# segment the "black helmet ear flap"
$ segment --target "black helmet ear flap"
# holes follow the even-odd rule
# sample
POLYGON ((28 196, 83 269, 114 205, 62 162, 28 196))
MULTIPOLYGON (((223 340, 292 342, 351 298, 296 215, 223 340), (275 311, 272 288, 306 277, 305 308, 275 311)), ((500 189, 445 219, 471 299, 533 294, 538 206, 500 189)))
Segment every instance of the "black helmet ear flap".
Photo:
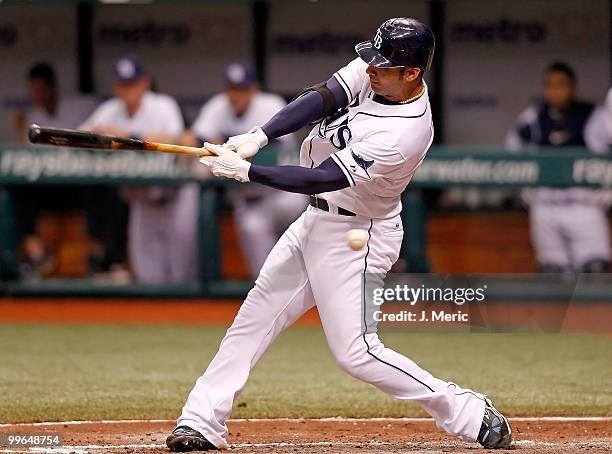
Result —
POLYGON ((295 100, 313 91, 317 92, 322 96, 324 104, 324 109, 323 116, 319 119, 310 124, 315 124, 319 123, 323 119, 330 115, 335 113, 338 109, 335 97, 332 91, 327 87, 326 82, 322 82, 306 88, 305 88, 298 94, 292 99, 295 100))

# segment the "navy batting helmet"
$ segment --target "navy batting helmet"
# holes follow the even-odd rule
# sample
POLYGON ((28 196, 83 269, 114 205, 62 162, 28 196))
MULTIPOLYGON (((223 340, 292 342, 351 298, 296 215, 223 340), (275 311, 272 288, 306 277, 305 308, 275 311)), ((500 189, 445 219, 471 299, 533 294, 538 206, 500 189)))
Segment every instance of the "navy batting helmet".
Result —
POLYGON ((433 57, 435 45, 434 34, 428 26, 412 18, 394 18, 386 21, 378 28, 373 40, 360 43, 355 47, 357 54, 369 65, 382 68, 401 67, 416 67, 424 71, 429 71, 433 57))

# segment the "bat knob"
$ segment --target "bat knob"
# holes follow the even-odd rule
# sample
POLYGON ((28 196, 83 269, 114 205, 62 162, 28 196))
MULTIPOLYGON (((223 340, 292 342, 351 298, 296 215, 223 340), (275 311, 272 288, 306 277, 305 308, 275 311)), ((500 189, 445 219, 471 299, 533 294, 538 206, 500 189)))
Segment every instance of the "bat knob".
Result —
POLYGON ((28 135, 29 141, 32 143, 38 143, 41 135, 42 133, 40 126, 36 125, 37 124, 32 124, 29 128, 28 135))

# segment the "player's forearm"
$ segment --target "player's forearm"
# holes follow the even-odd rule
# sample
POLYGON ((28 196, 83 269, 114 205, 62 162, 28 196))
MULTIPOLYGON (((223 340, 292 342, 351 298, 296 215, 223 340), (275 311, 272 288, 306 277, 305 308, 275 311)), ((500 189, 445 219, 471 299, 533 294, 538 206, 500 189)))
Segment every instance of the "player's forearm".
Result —
MULTIPOLYGON (((311 91, 304 95, 294 100, 282 109, 261 128, 269 139, 274 139, 293 132, 325 116, 325 103, 322 95, 316 91, 311 91)), ((348 100, 345 92, 333 76, 326 83, 326 85, 333 95, 336 108, 346 107, 348 100)))
POLYGON ((249 180, 255 182, 279 189, 289 192, 308 194, 315 194, 343 189, 349 186, 346 176, 334 161, 329 158, 314 169, 297 166, 269 166, 251 165, 248 174, 249 180))

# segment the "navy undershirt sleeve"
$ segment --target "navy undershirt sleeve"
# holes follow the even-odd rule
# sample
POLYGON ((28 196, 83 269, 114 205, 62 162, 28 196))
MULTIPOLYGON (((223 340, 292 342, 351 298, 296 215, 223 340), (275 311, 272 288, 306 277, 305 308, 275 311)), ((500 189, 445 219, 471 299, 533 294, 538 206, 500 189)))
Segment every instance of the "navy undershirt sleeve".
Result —
POLYGON ((255 182, 279 189, 289 192, 308 194, 315 194, 343 189, 350 186, 347 178, 335 161, 330 156, 317 167, 313 168, 309 168, 297 166, 263 166, 252 164, 249 171, 249 180, 255 182))
MULTIPOLYGON (((270 140, 296 131, 306 125, 319 119, 324 116, 324 101, 322 95, 315 91, 311 91, 304 95, 294 100, 278 112, 266 124, 261 127, 263 131, 270 140)), ((329 90, 333 93, 336 103, 337 109, 348 106, 348 98, 345 91, 333 76, 326 83, 329 90)))

